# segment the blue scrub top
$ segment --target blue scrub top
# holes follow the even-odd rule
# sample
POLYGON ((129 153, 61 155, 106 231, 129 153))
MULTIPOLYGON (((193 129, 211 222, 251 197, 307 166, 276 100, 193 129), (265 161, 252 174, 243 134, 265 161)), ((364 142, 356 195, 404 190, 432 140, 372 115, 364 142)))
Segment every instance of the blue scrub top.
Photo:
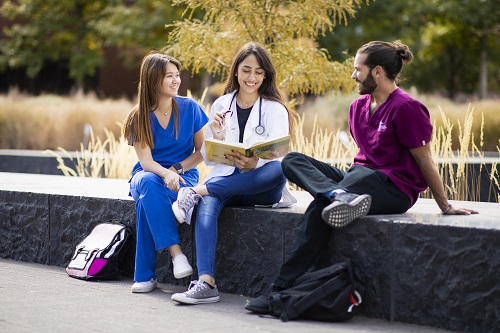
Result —
MULTIPOLYGON (((150 112, 150 118, 154 147, 151 151, 153 159, 165 168, 170 168, 174 163, 182 161, 191 155, 195 149, 194 144, 194 134, 200 130, 208 121, 208 117, 198 104, 193 99, 179 96, 175 96, 179 109, 179 131, 177 140, 175 136, 173 116, 172 116, 166 129, 161 126, 154 112, 150 112)), ((186 172, 186 176, 190 175, 198 178, 198 172, 196 167, 186 172)), ((132 171, 132 175, 143 169, 138 161, 132 171)))

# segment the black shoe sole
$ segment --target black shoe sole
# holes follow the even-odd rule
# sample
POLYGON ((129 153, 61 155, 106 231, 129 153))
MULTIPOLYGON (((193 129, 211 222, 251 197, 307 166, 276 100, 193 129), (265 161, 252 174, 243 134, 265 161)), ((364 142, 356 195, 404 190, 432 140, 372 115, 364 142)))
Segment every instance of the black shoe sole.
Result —
POLYGON ((245 309, 255 313, 262 314, 270 314, 268 297, 263 295, 260 296, 247 303, 244 307, 245 309))
POLYGON ((269 309, 265 309, 257 307, 253 307, 248 302, 245 306, 245 309, 252 312, 259 314, 270 314, 270 313, 269 309))

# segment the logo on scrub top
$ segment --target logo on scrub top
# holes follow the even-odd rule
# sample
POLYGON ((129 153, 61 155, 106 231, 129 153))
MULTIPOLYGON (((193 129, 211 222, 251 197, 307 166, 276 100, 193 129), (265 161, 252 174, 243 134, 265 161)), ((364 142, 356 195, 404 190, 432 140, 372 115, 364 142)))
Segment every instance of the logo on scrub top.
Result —
POLYGON ((379 132, 384 131, 388 128, 387 127, 384 123, 383 121, 380 121, 378 129, 379 132))

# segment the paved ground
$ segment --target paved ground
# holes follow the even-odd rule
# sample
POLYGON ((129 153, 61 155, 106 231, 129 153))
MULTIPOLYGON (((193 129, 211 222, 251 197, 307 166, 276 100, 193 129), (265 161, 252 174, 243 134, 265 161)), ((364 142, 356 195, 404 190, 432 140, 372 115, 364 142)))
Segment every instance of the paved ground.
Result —
POLYGON ((0 260, 0 332, 10 333, 33 332, 37 333, 78 332, 210 332, 236 333, 241 332, 274 332, 298 333, 319 332, 344 333, 390 332, 435 333, 448 331, 399 323, 392 323, 358 316, 349 322, 341 323, 327 323, 307 321, 295 321, 285 323, 270 317, 261 317, 251 314, 242 308, 248 298, 236 295, 222 294, 220 303, 193 306, 179 305, 170 300, 171 293, 185 290, 181 287, 160 284, 160 288, 149 294, 132 294, 130 290, 131 280, 123 279, 107 282, 87 282, 68 277, 62 268, 2 259, 0 260))

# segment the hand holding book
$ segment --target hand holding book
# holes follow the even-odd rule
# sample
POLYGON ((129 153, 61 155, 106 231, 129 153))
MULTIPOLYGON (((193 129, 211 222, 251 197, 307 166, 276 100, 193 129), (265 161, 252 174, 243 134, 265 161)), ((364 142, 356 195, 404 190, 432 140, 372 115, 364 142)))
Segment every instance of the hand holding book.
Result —
POLYGON ((266 141, 247 147, 240 143, 229 143, 219 140, 210 138, 205 140, 206 157, 209 162, 228 165, 232 166, 232 162, 225 158, 225 155, 234 155, 233 151, 238 152, 243 155, 249 157, 253 156, 254 152, 261 158, 270 160, 283 157, 289 152, 290 137, 288 136, 281 137, 266 141))

